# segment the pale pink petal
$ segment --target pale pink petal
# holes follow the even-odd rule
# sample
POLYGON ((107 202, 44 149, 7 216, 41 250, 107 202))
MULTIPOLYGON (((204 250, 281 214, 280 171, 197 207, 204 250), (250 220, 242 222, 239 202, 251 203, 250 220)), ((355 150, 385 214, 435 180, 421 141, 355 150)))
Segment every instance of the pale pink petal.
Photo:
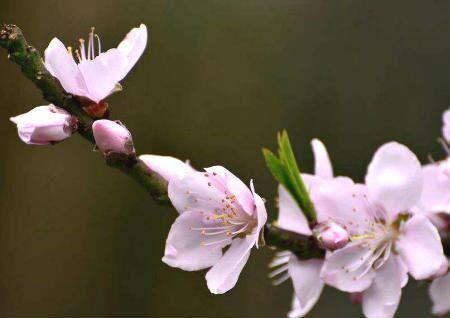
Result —
POLYGON ((368 257, 373 254, 369 246, 362 246, 356 243, 349 244, 345 247, 331 253, 328 253, 324 264, 322 268, 321 277, 325 282, 327 284, 343 291, 348 292, 361 292, 368 288, 371 284, 375 274, 374 270, 371 268, 370 264, 366 264, 368 257))
POLYGON ((208 287, 211 293, 218 294, 222 294, 233 288, 237 282, 239 276, 249 257, 251 248, 255 245, 257 239, 257 235, 249 236, 242 239, 238 238, 233 239, 233 241, 229 249, 224 254, 222 258, 207 272, 206 277, 208 287))
POLYGON ((423 215, 414 215, 411 219, 406 222, 402 228, 400 236, 397 242, 397 247, 403 261, 408 268, 411 275, 417 280, 429 278, 438 272, 441 266, 444 256, 441 240, 438 232, 434 225, 423 215))
POLYGON ((363 311, 366 318, 392 318, 394 316, 399 304, 401 296, 401 289, 407 279, 407 274, 400 262, 396 256, 392 256, 388 260, 377 272, 372 285, 364 293, 362 303, 363 311))
POLYGON ((170 266, 180 268, 187 271, 193 271, 207 268, 212 266, 222 257, 222 246, 218 245, 206 246, 201 245, 204 239, 199 230, 192 230, 206 226, 202 223, 202 215, 198 212, 187 211, 183 213, 176 219, 171 228, 166 243, 165 254, 161 261, 170 266))
POLYGON ((288 271, 293 283, 296 297, 298 301, 295 311, 298 317, 306 315, 312 308, 318 300, 322 291, 324 284, 320 278, 320 274, 323 263, 324 260, 314 259, 303 261, 299 260, 296 256, 292 255, 288 264, 288 271))
POLYGON ((289 192, 281 185, 280 185, 278 189, 278 197, 279 213, 277 222, 277 226, 283 229, 305 235, 312 235, 308 222, 302 211, 295 200, 294 200, 289 192))
POLYGON ((333 170, 329 155, 325 146, 319 139, 313 139, 311 142, 315 160, 315 175, 323 178, 328 179, 333 178, 333 170))
POLYGON ((217 207, 222 205, 221 201, 225 195, 223 191, 212 185, 209 178, 205 176, 205 173, 194 171, 185 173, 181 178, 172 179, 168 186, 168 194, 172 204, 180 214, 187 210, 191 210, 211 212, 217 207))
POLYGON ((422 177, 421 166, 416 156, 404 145, 394 142, 390 142, 380 147, 375 154, 369 166, 366 178, 366 184, 368 188, 369 197, 372 202, 381 206, 393 217, 398 213, 405 212, 419 201, 422 190, 422 177))
MULTIPOLYGON (((257 225, 255 229, 253 230, 252 234, 255 235, 260 236, 260 233, 267 221, 267 213, 264 200, 256 193, 254 188, 253 181, 253 180, 250 181, 251 189, 253 196, 254 204, 256 213, 257 225)), ((256 247, 259 248, 259 239, 257 239, 256 242, 256 247)))
POLYGON ((126 70, 127 74, 136 63, 143 53, 145 49, 147 42, 147 27, 142 23, 138 28, 134 28, 128 32, 128 33, 122 41, 118 46, 117 49, 123 52, 127 58, 128 62, 126 70))
POLYGON ((441 315, 445 314, 450 311, 450 273, 444 276, 434 280, 430 286, 429 290, 429 294, 432 301, 433 302, 432 313, 436 315, 441 315))
POLYGON ((443 136, 446 140, 446 141, 450 143, 450 110, 448 110, 444 112, 443 117, 443 122, 444 124, 442 129, 443 131, 443 136))
POLYGON ((252 215, 254 211, 254 205, 252 192, 250 190, 241 180, 225 168, 221 166, 215 166, 208 168, 204 170, 211 174, 214 179, 214 173, 225 180, 225 187, 231 194, 235 195, 237 200, 244 210, 248 214, 252 215))
POLYGON ((117 49, 111 49, 106 52, 102 53, 93 60, 83 60, 78 66, 88 89, 88 93, 87 97, 95 102, 98 102, 110 95, 115 88, 117 83, 126 75, 127 63, 127 58, 122 52, 117 49))
POLYGON ((155 172, 162 176, 165 180, 169 182, 172 178, 180 178, 187 173, 195 170, 189 165, 189 164, 178 159, 170 156, 150 155, 142 155, 138 157, 150 170, 155 172))
POLYGON ((58 38, 53 38, 49 44, 45 51, 45 63, 46 67, 51 74, 58 79, 64 89, 69 93, 79 96, 84 96, 87 92, 76 63, 73 58, 69 53, 63 43, 58 38))
POLYGON ((446 173, 445 164, 446 164, 450 167, 450 159, 446 159, 448 160, 438 163, 429 164, 423 167, 423 190, 419 206, 428 212, 438 213, 443 212, 450 213, 450 169, 448 174, 446 173))

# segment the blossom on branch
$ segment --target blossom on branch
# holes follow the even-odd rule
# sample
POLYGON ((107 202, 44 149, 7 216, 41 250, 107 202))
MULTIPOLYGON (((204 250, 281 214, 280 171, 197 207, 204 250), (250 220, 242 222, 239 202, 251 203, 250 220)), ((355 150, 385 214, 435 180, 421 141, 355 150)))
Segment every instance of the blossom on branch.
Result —
POLYGON ((10 118, 11 121, 17 125, 18 133, 20 138, 24 143, 34 145, 47 145, 59 142, 71 136, 71 135, 76 129, 76 121, 68 112, 51 104, 46 106, 39 106, 26 113, 10 118))
POLYGON ((141 23, 140 27, 132 29, 118 46, 103 53, 99 36, 94 33, 94 27, 89 35, 88 43, 85 46, 85 41, 81 38, 79 49, 73 51, 71 47, 66 48, 62 42, 57 38, 53 38, 45 51, 45 63, 46 67, 51 74, 58 79, 63 87, 67 92, 80 97, 84 97, 96 103, 100 102, 115 91, 121 89, 119 83, 127 74, 136 63, 142 54, 146 46, 147 40, 147 29, 145 25, 141 23))
POLYGON ((92 128, 93 133, 97 148, 105 155, 125 156, 124 158, 135 154, 135 151, 133 143, 131 134, 125 126, 119 122, 104 119, 102 120, 98 120, 93 123, 92 128))
MULTIPOLYGON (((213 166, 201 172, 186 168, 184 173, 170 179, 168 187, 169 199, 180 214, 171 227, 166 243, 165 253, 162 259, 165 264, 188 271, 194 271, 212 267, 206 274, 207 285, 210 291, 215 294, 222 294, 234 287, 249 257, 251 249, 258 244, 260 233, 267 219, 267 215, 263 199, 254 191, 252 182, 250 189, 240 180, 226 169, 220 166, 213 166), (229 247, 226 251, 222 251, 225 247, 229 247)), ((173 172, 167 174, 159 169, 160 176, 169 175, 173 172)), ((174 167, 169 163, 166 167, 174 167)))
POLYGON ((434 225, 423 215, 411 213, 413 206, 419 201, 422 190, 422 173, 420 164, 415 155, 406 146, 393 142, 384 145, 377 150, 369 166, 365 185, 355 184, 352 180, 343 178, 324 183, 311 195, 321 221, 328 220, 336 222, 345 227, 349 233, 351 242, 346 246, 333 252, 328 252, 322 269, 321 276, 325 283, 346 292, 363 292, 362 304, 364 315, 369 318, 393 317, 399 304, 402 289, 408 281, 408 273, 416 279, 427 279, 439 272, 446 261, 438 232, 434 225))

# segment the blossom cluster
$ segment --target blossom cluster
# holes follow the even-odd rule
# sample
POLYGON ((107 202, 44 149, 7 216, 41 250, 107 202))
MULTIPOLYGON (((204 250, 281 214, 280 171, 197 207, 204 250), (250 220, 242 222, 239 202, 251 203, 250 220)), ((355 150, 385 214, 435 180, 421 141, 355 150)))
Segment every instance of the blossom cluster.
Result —
MULTIPOLYGON (((423 165, 409 148, 396 142, 386 143, 377 150, 368 166, 364 182, 360 183, 343 176, 335 176, 328 152, 321 140, 315 139, 311 143, 316 162, 314 174, 287 174, 304 188, 315 213, 306 213, 303 192, 295 193, 282 182, 278 188, 278 218, 273 224, 283 230, 310 238, 323 250, 324 257, 305 259, 291 251, 279 251, 270 264, 274 285, 291 279, 294 289, 292 307, 287 317, 304 317, 318 301, 325 285, 348 293, 354 301, 361 303, 364 315, 369 318, 388 318, 394 316, 400 301, 402 290, 410 278, 431 281, 429 293, 433 303, 432 313, 442 314, 450 310, 450 276, 440 234, 449 229, 450 197, 450 109, 443 114, 442 144, 447 156, 442 160, 423 165)), ((264 227, 268 218, 264 199, 256 192, 252 181, 247 185, 223 166, 216 166, 197 170, 188 163, 169 156, 151 155, 137 156, 130 132, 121 122, 108 120, 106 98, 121 88, 120 82, 137 62, 147 45, 147 28, 143 25, 131 30, 117 48, 102 52, 99 36, 92 30, 86 43, 82 38, 77 50, 67 47, 57 38, 53 39, 45 51, 45 67, 60 83, 64 90, 78 100, 87 114, 94 120, 91 127, 97 148, 106 158, 125 161, 142 162, 148 170, 161 176, 167 184, 168 197, 179 214, 169 230, 162 261, 167 265, 189 271, 208 270, 205 276, 208 289, 215 294, 224 294, 236 285, 253 249, 264 245, 264 227)), ((20 139, 28 145, 49 145, 63 141, 78 129, 78 118, 53 104, 37 107, 26 113, 10 119, 16 124, 20 139)))

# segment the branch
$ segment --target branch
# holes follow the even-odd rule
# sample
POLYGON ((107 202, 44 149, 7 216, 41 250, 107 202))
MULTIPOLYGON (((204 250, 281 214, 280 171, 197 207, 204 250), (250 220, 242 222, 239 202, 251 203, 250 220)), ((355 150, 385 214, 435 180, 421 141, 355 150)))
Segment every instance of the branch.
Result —
MULTIPOLYGON (((91 143, 95 144, 91 128, 93 121, 82 108, 82 106, 75 97, 65 92, 58 80, 51 75, 47 70, 39 53, 34 47, 28 44, 19 27, 9 24, 2 27, 0 31, 0 47, 7 49, 9 59, 19 65, 23 74, 34 83, 39 90, 43 93, 43 98, 49 102, 64 109, 74 116, 78 119, 79 134, 91 143)), ((109 158, 105 158, 108 165, 118 169, 131 177, 148 191, 157 202, 169 204, 170 202, 167 193, 167 183, 162 177, 155 173, 150 171, 144 163, 136 158, 126 161, 116 160, 109 158)), ((296 253, 301 259, 323 257, 323 251, 318 248, 310 237, 302 236, 276 228, 268 224, 265 229, 265 240, 268 245, 279 248, 283 250, 289 250, 296 253)))
MULTIPOLYGON (((2 27, 0 31, 0 47, 7 49, 9 59, 19 65, 23 74, 34 83, 43 94, 44 99, 53 104, 64 109, 74 116, 78 119, 78 131, 80 135, 93 144, 95 143, 91 128, 93 121, 85 112, 80 104, 75 97, 65 92, 57 79, 48 72, 38 51, 32 46, 28 44, 19 27, 11 24, 7 24, 2 27)), ((148 191, 157 202, 164 203, 169 202, 167 194, 167 184, 162 177, 155 173, 150 171, 139 159, 130 162, 112 161, 108 161, 108 165, 116 168, 127 174, 134 179, 148 191)))

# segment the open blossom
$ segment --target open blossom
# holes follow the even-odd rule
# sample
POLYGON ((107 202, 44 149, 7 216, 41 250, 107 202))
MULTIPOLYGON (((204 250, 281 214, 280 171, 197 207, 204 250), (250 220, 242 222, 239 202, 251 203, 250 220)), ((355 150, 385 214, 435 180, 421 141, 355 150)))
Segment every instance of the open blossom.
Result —
POLYGON ((49 72, 58 79, 65 90, 73 95, 87 98, 97 104, 119 88, 118 82, 122 80, 135 64, 142 54, 146 46, 147 40, 147 29, 145 25, 141 24, 139 28, 135 28, 131 30, 117 48, 112 48, 103 53, 101 46, 100 39, 98 35, 94 33, 94 29, 90 32, 87 46, 82 38, 80 41, 80 47, 74 53, 71 47, 66 48, 62 42, 57 38, 53 38, 45 51, 45 65, 49 72))
MULTIPOLYGON (((251 183, 251 190, 240 180, 230 172, 221 166, 215 166, 206 169, 202 172, 192 170, 185 173, 180 177, 170 179, 168 187, 169 199, 180 214, 171 227, 167 240, 163 262, 171 266, 190 271, 194 271, 212 267, 206 274, 207 285, 211 293, 222 294, 234 287, 244 266, 248 260, 252 247, 258 247, 258 241, 261 230, 267 219, 267 215, 263 200, 259 195, 255 193, 251 183), (229 245, 225 253, 221 250, 229 245)), ((164 172, 158 171, 163 176, 164 172)))
MULTIPOLYGON (((277 254, 273 261, 268 265, 274 269, 270 275, 274 279, 273 284, 278 285, 291 277, 295 292, 293 298, 291 311, 287 314, 289 318, 295 318, 304 317, 313 307, 317 302, 321 294, 324 284, 320 277, 323 261, 322 259, 300 260, 293 254, 287 251, 284 251, 277 254)), ((278 189, 279 193, 278 201, 279 209, 279 216, 276 224, 280 228, 300 234, 305 235, 312 235, 313 233, 309 226, 308 222, 299 206, 290 194, 281 184, 278 189)), ((316 188, 320 180, 329 180, 333 178, 333 171, 327 150, 320 140, 315 139, 311 142, 315 159, 315 176, 306 174, 302 174, 302 178, 307 187, 310 191, 316 188)))
POLYGON ((21 140, 27 144, 38 145, 47 145, 59 142, 71 136, 72 132, 76 127, 76 122, 68 112, 51 104, 46 106, 39 106, 26 113, 10 118, 11 121, 17 125, 18 133, 21 140))
POLYGON ((411 208, 419 201, 422 189, 422 177, 421 166, 415 155, 405 146, 392 142, 380 147, 374 156, 369 166, 365 185, 355 184, 349 179, 335 179, 323 184, 312 193, 312 198, 321 221, 330 220, 346 227, 352 241, 346 246, 333 252, 328 252, 320 275, 326 283, 348 293, 363 292, 362 304, 364 315, 369 318, 386 318, 393 317, 400 301, 401 290, 408 281, 408 273, 416 279, 428 279, 443 269, 442 265, 446 261, 438 232, 434 225, 425 216, 411 214, 411 208))

